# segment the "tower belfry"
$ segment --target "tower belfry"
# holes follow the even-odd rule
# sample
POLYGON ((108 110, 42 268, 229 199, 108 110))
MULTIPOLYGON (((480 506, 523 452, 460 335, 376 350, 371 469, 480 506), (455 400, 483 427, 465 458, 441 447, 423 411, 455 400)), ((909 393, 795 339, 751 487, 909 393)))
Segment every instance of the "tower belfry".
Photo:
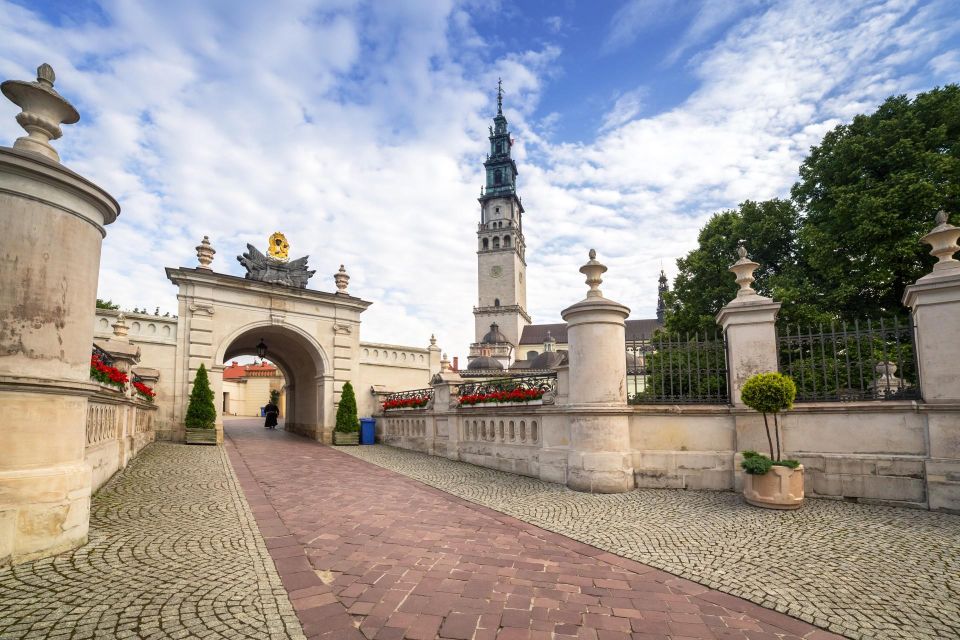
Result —
POLYGON ((515 348, 525 326, 531 323, 526 307, 525 245, 522 222, 523 205, 516 191, 517 166, 511 155, 513 141, 503 111, 503 95, 502 82, 498 81, 497 98, 497 112, 489 129, 489 149, 485 163, 485 183, 480 193, 481 217, 478 227, 478 303, 474 309, 476 348, 471 347, 471 359, 480 355, 478 346, 489 333, 491 324, 496 323, 502 336, 515 348))

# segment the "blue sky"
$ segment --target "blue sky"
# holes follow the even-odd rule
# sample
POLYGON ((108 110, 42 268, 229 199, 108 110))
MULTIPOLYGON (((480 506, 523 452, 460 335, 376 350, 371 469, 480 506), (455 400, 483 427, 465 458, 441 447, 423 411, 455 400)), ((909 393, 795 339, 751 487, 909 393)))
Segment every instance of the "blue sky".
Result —
MULTIPOLYGON (((82 120, 55 143, 66 165, 91 178, 118 198, 123 210, 104 243, 99 294, 125 305, 175 311, 175 292, 162 267, 195 264, 195 244, 207 234, 218 251, 214 269, 240 275, 235 259, 248 241, 262 247, 273 230, 287 233, 295 257, 310 253, 314 288, 333 290, 332 275, 342 262, 352 276, 350 292, 376 303, 364 315, 363 340, 424 345, 432 332, 449 353, 464 355, 472 333, 476 286, 475 235, 487 123, 494 113, 496 78, 503 77, 525 209, 530 311, 536 322, 558 321, 560 310, 581 298, 585 289, 577 269, 593 246, 609 268, 603 290, 644 318, 653 314, 660 265, 673 277, 676 259, 694 247, 698 229, 710 214, 743 201, 787 194, 806 151, 828 130, 896 94, 911 94, 960 79, 960 7, 952 0, 791 1, 671 0, 446 1, 362 2, 358 0, 99 2, 0 2, 0 78, 30 79, 39 62, 51 62, 58 75, 57 88, 79 108, 82 120)), ((0 142, 20 136, 14 104, 0 106, 0 142)))

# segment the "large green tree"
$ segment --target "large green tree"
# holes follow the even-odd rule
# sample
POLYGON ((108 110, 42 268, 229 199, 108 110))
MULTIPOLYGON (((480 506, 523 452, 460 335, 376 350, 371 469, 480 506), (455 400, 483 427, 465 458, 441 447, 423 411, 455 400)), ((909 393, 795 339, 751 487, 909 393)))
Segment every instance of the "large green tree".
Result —
POLYGON ((792 195, 803 214, 797 245, 806 267, 807 288, 802 297, 815 300, 825 311, 846 320, 903 312, 901 300, 904 288, 929 271, 933 261, 920 238, 932 228, 935 212, 941 208, 953 213, 960 210, 960 85, 950 85, 917 95, 912 100, 905 96, 890 97, 873 114, 856 116, 851 123, 836 126, 810 154, 800 168, 800 180, 793 186, 792 195))
POLYGON ((699 233, 698 247, 677 261, 679 271, 668 297, 667 329, 679 333, 715 330, 714 314, 735 295, 736 285, 727 269, 734 260, 737 241, 743 238, 751 257, 760 264, 755 289, 782 302, 781 320, 805 325, 834 320, 847 321, 904 312, 901 301, 904 288, 929 271, 933 260, 919 238, 932 228, 935 212, 941 208, 953 213, 960 211, 960 85, 950 85, 908 98, 904 96, 890 97, 872 115, 861 115, 829 132, 800 167, 800 178, 791 191, 793 200, 746 201, 736 209, 716 213, 699 233))
POLYGON ((728 268, 736 259, 736 248, 741 240, 745 241, 750 257, 761 265, 756 274, 755 288, 764 295, 780 294, 779 289, 789 293, 787 276, 795 270, 796 254, 795 248, 798 219, 797 210, 789 200, 776 199, 761 202, 747 201, 740 204, 737 209, 717 213, 705 224, 698 237, 698 247, 677 261, 679 269, 673 288, 665 297, 669 311, 666 324, 671 332, 680 335, 697 332, 715 333, 718 329, 713 316, 736 295, 737 285, 728 268))

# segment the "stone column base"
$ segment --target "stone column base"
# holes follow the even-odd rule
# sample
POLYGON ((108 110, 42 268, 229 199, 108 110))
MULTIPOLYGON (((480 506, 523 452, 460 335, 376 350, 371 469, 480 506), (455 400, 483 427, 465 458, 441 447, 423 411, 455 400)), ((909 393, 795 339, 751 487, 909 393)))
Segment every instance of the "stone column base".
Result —
POLYGON ((0 472, 0 565, 23 562, 60 553, 86 543, 88 535, 91 488, 91 469, 85 462, 41 468, 0 472))

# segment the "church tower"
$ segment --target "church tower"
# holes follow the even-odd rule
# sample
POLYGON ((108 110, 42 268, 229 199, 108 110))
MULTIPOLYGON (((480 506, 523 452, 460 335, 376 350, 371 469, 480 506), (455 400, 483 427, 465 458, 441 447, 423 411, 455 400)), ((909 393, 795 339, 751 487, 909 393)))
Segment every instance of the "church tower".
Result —
POLYGON ((480 194, 481 217, 478 229, 478 305, 474 308, 476 345, 482 343, 494 322, 513 348, 518 345, 523 329, 531 320, 526 310, 526 280, 525 245, 522 222, 523 207, 516 191, 517 166, 511 156, 512 141, 502 109, 502 86, 498 81, 497 110, 489 136, 490 148, 485 163, 486 183, 480 194))

